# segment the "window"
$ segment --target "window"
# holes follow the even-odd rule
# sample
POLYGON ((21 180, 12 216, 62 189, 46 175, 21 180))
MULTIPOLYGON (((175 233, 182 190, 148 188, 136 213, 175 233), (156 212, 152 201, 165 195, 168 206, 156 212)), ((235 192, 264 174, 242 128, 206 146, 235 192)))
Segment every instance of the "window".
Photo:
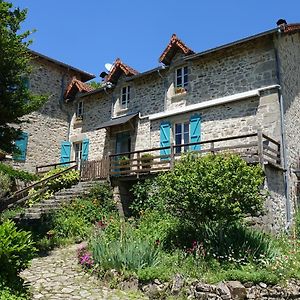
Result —
MULTIPOLYGON (((186 123, 179 123, 175 124, 174 129, 174 136, 175 146, 178 145, 185 144, 189 143, 189 122, 184 122, 186 123)), ((179 153, 188 151, 189 147, 187 146, 183 146, 185 147, 175 147, 175 153, 179 153)))
POLYGON ((77 142, 79 143, 75 143, 74 146, 74 153, 75 155, 74 159, 78 162, 80 162, 82 158, 82 142, 77 142))
POLYGON ((13 154, 13 159, 19 161, 25 161, 26 159, 27 150, 28 138, 28 133, 24 132, 22 132, 19 138, 15 141, 15 145, 17 149, 17 152, 13 154))
POLYGON ((130 86, 127 86, 122 88, 121 99, 121 107, 125 109, 126 109, 130 100, 130 86))
POLYGON ((79 101, 77 105, 76 116, 76 118, 82 118, 83 116, 83 101, 79 101))
POLYGON ((175 88, 176 86, 176 93, 182 92, 187 90, 186 89, 188 85, 188 67, 186 66, 184 67, 178 68, 176 71, 176 83, 175 88))

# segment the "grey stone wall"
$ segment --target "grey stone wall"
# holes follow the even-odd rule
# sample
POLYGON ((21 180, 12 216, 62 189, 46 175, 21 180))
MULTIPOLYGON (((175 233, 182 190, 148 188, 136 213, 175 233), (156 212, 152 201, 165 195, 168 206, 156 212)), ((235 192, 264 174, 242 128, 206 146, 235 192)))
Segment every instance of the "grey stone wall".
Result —
POLYGON ((291 198, 292 214, 298 205, 297 200, 297 193, 296 189, 297 183, 297 179, 292 169, 298 168, 298 164, 300 151, 300 122, 299 124, 300 116, 300 34, 298 33, 291 34, 282 36, 278 35, 276 43, 278 50, 280 65, 280 72, 284 110, 284 120, 286 140, 286 148, 288 168, 288 175, 290 182, 289 187, 289 191, 291 198))
POLYGON ((23 117, 26 122, 21 124, 21 129, 29 134, 28 141, 26 160, 25 162, 13 162, 14 165, 31 171, 36 171, 34 166, 59 162, 60 158, 60 142, 68 139, 68 112, 64 104, 62 97, 65 88, 71 78, 76 74, 43 59, 37 58, 31 61, 33 69, 30 78, 30 88, 34 94, 42 94, 49 98, 42 108, 35 112, 23 117))

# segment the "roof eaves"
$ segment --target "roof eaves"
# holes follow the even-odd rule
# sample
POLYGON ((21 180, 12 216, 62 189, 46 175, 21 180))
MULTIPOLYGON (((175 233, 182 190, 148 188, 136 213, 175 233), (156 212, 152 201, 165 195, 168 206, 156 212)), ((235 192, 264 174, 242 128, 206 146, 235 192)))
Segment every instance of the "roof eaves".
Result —
POLYGON ((150 75, 157 72, 161 70, 167 69, 169 67, 167 66, 161 66, 154 68, 144 72, 140 73, 137 74, 132 76, 125 79, 125 81, 131 81, 141 77, 150 75))
POLYGON ((104 86, 91 91, 83 94, 79 96, 79 98, 83 98, 91 95, 96 94, 105 90, 109 88, 108 87, 104 85, 104 86))
POLYGON ((88 81, 96 77, 95 75, 82 70, 57 60, 49 57, 33 50, 29 49, 29 52, 34 55, 51 62, 59 65, 65 68, 72 70, 81 74, 82 76, 83 74, 83 82, 88 81))
POLYGON ((278 28, 275 28, 261 33, 244 38, 230 43, 226 44, 213 48, 206 50, 205 51, 189 55, 184 58, 184 60, 192 60, 202 56, 228 48, 235 45, 241 44, 248 41, 254 40, 254 39, 269 35, 273 34, 277 32, 278 32, 278 28))

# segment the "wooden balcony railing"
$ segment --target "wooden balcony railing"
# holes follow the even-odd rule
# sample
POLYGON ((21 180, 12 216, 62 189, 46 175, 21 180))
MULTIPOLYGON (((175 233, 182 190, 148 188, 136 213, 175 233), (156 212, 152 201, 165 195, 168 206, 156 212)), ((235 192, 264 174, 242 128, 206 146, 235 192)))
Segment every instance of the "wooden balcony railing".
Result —
POLYGON ((82 161, 80 167, 81 180, 86 181, 84 180, 101 179, 107 179, 109 176, 109 159, 107 158, 103 158, 102 160, 86 161, 82 161))
POLYGON ((168 147, 155 148, 110 155, 109 160, 109 176, 136 176, 168 170, 172 168, 175 162, 183 153, 188 151, 199 155, 207 153, 230 152, 239 154, 250 163, 270 164, 278 168, 281 168, 280 143, 271 138, 260 131, 256 133, 221 138, 208 140, 194 143, 190 143, 178 145, 173 144, 168 147), (142 157, 146 153, 152 157, 142 157))

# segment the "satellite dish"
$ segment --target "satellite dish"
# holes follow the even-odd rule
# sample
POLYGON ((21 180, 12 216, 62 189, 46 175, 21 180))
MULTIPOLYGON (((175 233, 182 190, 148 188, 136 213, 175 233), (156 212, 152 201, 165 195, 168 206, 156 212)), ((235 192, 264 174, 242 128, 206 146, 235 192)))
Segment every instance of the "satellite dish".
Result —
POLYGON ((107 64, 106 62, 105 67, 108 72, 110 72, 113 66, 112 64, 108 63, 107 64))

